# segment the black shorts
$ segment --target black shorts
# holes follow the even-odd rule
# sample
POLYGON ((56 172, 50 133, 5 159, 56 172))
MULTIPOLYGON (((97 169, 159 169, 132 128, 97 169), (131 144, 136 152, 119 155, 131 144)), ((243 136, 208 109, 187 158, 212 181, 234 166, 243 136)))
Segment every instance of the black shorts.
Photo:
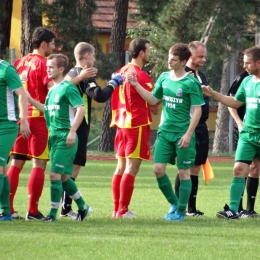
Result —
POLYGON ((88 124, 86 122, 85 117, 82 122, 77 131, 78 139, 78 147, 77 151, 73 164, 79 165, 81 166, 85 166, 86 162, 87 152, 87 144, 90 128, 88 124))
POLYGON ((209 144, 209 138, 208 129, 206 123, 199 123, 196 128, 195 130, 196 146, 196 156, 195 160, 194 165, 201 165, 205 163, 208 156, 209 144))

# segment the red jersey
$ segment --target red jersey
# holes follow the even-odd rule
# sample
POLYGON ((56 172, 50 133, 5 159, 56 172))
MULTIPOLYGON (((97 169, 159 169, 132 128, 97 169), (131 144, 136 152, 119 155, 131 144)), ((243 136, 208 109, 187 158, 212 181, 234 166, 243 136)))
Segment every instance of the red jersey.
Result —
MULTIPOLYGON (((152 120, 150 109, 150 105, 141 96, 136 90, 136 89, 127 82, 124 82, 123 85, 118 86, 114 91, 112 95, 111 107, 112 109, 112 117, 111 126, 116 126, 120 128, 134 128, 151 124, 152 120)), ((116 72, 120 73, 124 76, 128 73, 133 73, 135 74, 140 85, 145 89, 151 92, 153 87, 151 79, 146 72, 142 71, 137 65, 132 64, 128 64, 116 72)))
MULTIPOLYGON (((27 89, 30 94, 32 98, 38 101, 43 104, 44 104, 46 96, 48 91, 47 84, 53 80, 47 76, 46 67, 46 59, 42 56, 38 54, 33 54, 31 53, 15 61, 14 65, 17 70, 19 75, 23 75, 27 76, 28 80, 27 85, 27 89)), ((43 113, 30 104, 28 102, 28 117, 43 117, 43 113)))

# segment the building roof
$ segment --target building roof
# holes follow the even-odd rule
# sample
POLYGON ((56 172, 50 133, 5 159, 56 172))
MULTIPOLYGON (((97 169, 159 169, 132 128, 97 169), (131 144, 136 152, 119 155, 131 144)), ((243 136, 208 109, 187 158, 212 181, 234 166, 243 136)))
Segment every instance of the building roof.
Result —
MULTIPOLYGON (((98 29, 111 29, 112 25, 114 10, 115 1, 113 0, 105 0, 101 1, 97 0, 96 2, 97 8, 96 12, 93 14, 92 18, 93 26, 98 29)), ((139 11, 138 10, 134 4, 135 0, 130 0, 129 2, 128 15, 127 25, 127 29, 132 28, 134 28, 136 24, 136 20, 130 17, 130 14, 135 14, 139 11)))

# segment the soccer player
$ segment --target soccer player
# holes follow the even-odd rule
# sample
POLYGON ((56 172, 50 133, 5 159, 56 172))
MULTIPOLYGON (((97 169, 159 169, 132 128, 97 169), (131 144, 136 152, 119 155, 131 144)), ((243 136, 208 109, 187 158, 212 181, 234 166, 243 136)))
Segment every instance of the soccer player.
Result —
MULTIPOLYGON (((90 129, 91 115, 91 105, 92 99, 100 103, 106 102, 111 96, 115 88, 123 82, 123 77, 119 74, 113 76, 106 87, 102 89, 96 82, 94 77, 96 76, 97 70, 93 67, 95 60, 95 48, 88 43, 84 42, 80 42, 75 46, 74 50, 74 54, 76 61, 76 66, 70 70, 66 77, 70 81, 76 85, 82 97, 84 93, 86 98, 85 110, 86 112, 82 122, 77 130, 78 140, 78 147, 75 159, 73 165, 73 172, 71 177, 74 182, 77 177, 82 166, 85 166, 86 162, 87 150, 87 143, 90 129), (80 81, 77 81, 77 78, 81 73, 84 68, 88 69, 92 73, 88 79, 80 81)), ((62 208, 60 216, 63 217, 67 216, 74 220, 76 219, 77 215, 72 209, 71 204, 72 204, 72 200, 65 191, 63 193, 63 199, 62 208)))
POLYGON ((158 130, 154 153, 154 165, 153 169, 157 179, 158 185, 166 200, 171 204, 169 213, 163 218, 168 221, 180 221, 184 220, 185 213, 191 190, 190 168, 193 167, 196 154, 195 145, 195 136, 194 131, 201 117, 201 107, 204 103, 201 87, 197 79, 186 72, 184 68, 191 55, 191 53, 187 45, 182 43, 177 43, 171 47, 169 51, 168 64, 170 71, 162 73, 155 84, 154 89, 151 93, 140 86, 134 74, 129 74, 126 76, 131 85, 138 91, 145 100, 151 104, 156 104, 162 100, 162 109, 161 122, 158 130), (171 182, 166 173, 166 169, 167 163, 175 164, 175 157, 177 157, 177 165, 180 177, 179 200, 174 193, 171 182), (190 119, 191 107, 193 115, 190 119))
POLYGON ((85 203, 75 183, 70 177, 73 170, 73 161, 77 152, 78 140, 76 132, 84 117, 85 111, 82 99, 75 85, 64 79, 65 73, 68 63, 68 59, 65 55, 59 54, 51 54, 47 60, 47 69, 48 77, 52 79, 54 84, 48 93, 44 105, 39 102, 29 98, 29 102, 43 112, 49 132, 48 143, 50 154, 51 167, 50 171, 51 191, 51 209, 47 217, 42 220, 46 222, 52 222, 56 221, 57 212, 59 207, 63 189, 74 199, 78 207, 77 221, 81 221, 92 212, 92 208, 85 203))
POLYGON ((14 67, 4 60, 0 59, 0 129, 0 199, 0 203, 2 211, 0 217, 0 221, 11 221, 12 219, 10 208, 9 196, 10 192, 10 186, 9 181, 7 177, 7 163, 9 156, 10 151, 14 143, 16 138, 19 131, 21 136, 25 139, 30 136, 30 131, 27 119, 28 110, 27 109, 27 98, 18 74, 14 67), (18 126, 18 119, 20 120, 20 124, 18 126), (20 132, 19 130, 20 125, 20 132))
MULTIPOLYGON (((243 192, 240 200, 238 212, 239 212, 241 218, 253 217, 257 217, 258 213, 255 212, 254 207, 258 188, 259 182, 259 165, 257 157, 255 157, 252 162, 252 163, 249 167, 249 172, 246 183, 247 197, 247 206, 246 210, 243 210, 242 204, 243 200, 243 192)), ((243 105, 237 109, 232 108, 228 108, 232 116, 236 123, 235 126, 235 133, 237 134, 237 138, 235 139, 238 139, 238 132, 240 132, 243 126, 243 121, 245 114, 245 105, 243 105)), ((243 71, 236 77, 228 92, 229 97, 230 96, 235 96, 236 93, 244 78, 248 76, 249 75, 247 71, 243 71)))
MULTIPOLYGON (((137 218, 137 215, 130 211, 129 207, 134 188, 135 178, 139 170, 142 160, 149 160, 150 154, 149 138, 150 136, 150 125, 152 121, 150 106, 130 84, 126 80, 124 83, 113 92, 111 105, 112 111, 112 116, 111 127, 116 126, 117 130, 115 138, 115 150, 117 157, 117 166, 112 179, 112 188, 114 208, 112 217, 117 218, 137 218)), ((151 91, 153 86, 152 81, 148 74, 141 69, 148 61, 150 54, 149 40, 141 38, 134 38, 129 45, 129 52, 132 59, 130 63, 126 65, 117 71, 125 77, 127 74, 132 73, 136 75, 138 81, 142 88, 151 91)))
POLYGON ((227 106, 237 109, 245 103, 246 109, 245 116, 243 123, 244 124, 240 132, 235 157, 235 162, 233 172, 233 179, 230 188, 230 206, 225 206, 223 211, 217 212, 217 216, 220 217, 230 219, 236 219, 239 217, 238 210, 240 199, 245 187, 245 178, 248 174, 248 167, 256 156, 259 162, 260 159, 260 111, 259 103, 260 83, 259 85, 260 77, 260 48, 256 46, 245 50, 244 53, 244 68, 250 75, 243 80, 235 96, 236 97, 227 96, 215 91, 207 86, 203 86, 203 92, 207 95, 227 106))
MULTIPOLYGON (((8 171, 8 176, 10 183, 10 198, 11 212, 14 218, 22 218, 18 213, 14 211, 13 202, 19 182, 19 175, 27 159, 32 159, 32 163, 33 167, 31 171, 28 183, 28 194, 29 200, 28 211, 26 215, 26 220, 30 220, 35 219, 39 220, 45 217, 38 209, 38 205, 44 183, 44 173, 48 158, 47 144, 48 132, 45 120, 42 112, 37 109, 28 103, 28 122, 32 133, 28 139, 24 139, 21 134, 18 135, 11 153, 12 158, 11 165, 8 171)), ((55 35, 53 32, 43 27, 37 27, 32 36, 33 52, 17 60, 14 64, 20 76, 27 78, 26 85, 27 90, 33 98, 43 103, 47 94, 48 90, 52 85, 51 79, 47 77, 46 68, 46 61, 45 57, 49 56, 53 51, 55 47, 54 43, 55 35)))
MULTIPOLYGON (((197 196, 199 180, 199 175, 202 164, 205 164, 208 156, 209 143, 209 139, 208 128, 206 124, 209 114, 209 97, 203 95, 204 100, 205 104, 201 107, 202 109, 202 114, 198 124, 195 130, 196 156, 194 166, 190 168, 190 174, 192 186, 186 215, 189 216, 199 217, 204 215, 204 213, 196 209, 196 204, 197 196)), ((189 72, 198 80, 200 84, 208 86, 208 82, 205 76, 199 69, 205 65, 207 54, 206 46, 202 43, 198 41, 192 41, 188 47, 192 54, 187 63, 185 67, 185 71, 189 72)), ((180 180, 178 173, 175 180, 175 192, 178 197, 179 192, 180 180)))

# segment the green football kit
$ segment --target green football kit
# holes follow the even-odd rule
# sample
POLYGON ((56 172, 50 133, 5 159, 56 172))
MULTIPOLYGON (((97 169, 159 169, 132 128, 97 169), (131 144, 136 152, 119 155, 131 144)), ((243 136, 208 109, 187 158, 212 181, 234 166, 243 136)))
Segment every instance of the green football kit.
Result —
POLYGON ((50 153, 51 171, 56 173, 63 174, 72 174, 73 168, 73 161, 76 154, 78 142, 77 137, 73 146, 67 148, 66 140, 72 124, 74 120, 75 112, 76 112, 75 107, 83 105, 83 101, 76 86, 66 80, 64 80, 58 85, 51 88, 47 95, 44 107, 44 116, 46 120, 47 127, 50 132, 49 134, 48 145, 50 153))
MULTIPOLYGON (((157 135, 154 154, 154 163, 161 163, 166 164, 168 163, 175 164, 175 159, 177 156, 177 167, 180 169, 188 169, 193 166, 196 154, 195 143, 195 133, 191 137, 189 147, 182 149, 179 148, 179 144, 180 140, 187 131, 190 124, 192 110, 192 106, 200 106, 204 104, 204 101, 201 87, 197 79, 189 74, 187 74, 181 78, 175 79, 171 77, 171 71, 162 74, 156 82, 152 93, 155 98, 162 101, 162 110, 161 119, 157 135)), ((180 180, 179 195, 178 199, 173 190, 171 181, 166 173, 161 177, 157 178, 158 186, 166 199, 171 205, 171 209, 167 216, 175 213, 183 217, 185 214, 187 205, 191 190, 191 179, 180 180)))
MULTIPOLYGON (((71 175, 73 171, 73 162, 77 151, 78 141, 77 135, 75 142, 72 146, 68 147, 66 143, 67 137, 75 118, 76 109, 75 108, 79 106, 83 106, 83 100, 76 86, 68 81, 64 80, 56 86, 53 86, 48 93, 44 106, 44 116, 46 120, 47 127, 50 131, 48 141, 48 145, 50 153, 51 168, 50 171, 57 174, 62 174, 71 175)), ((59 207, 63 190, 75 201, 78 207, 79 211, 84 211, 88 212, 89 208, 83 199, 74 181, 70 178, 63 182, 60 180, 51 180, 51 209, 48 217, 52 217, 56 220, 57 211, 59 207)))
POLYGON ((246 109, 245 116, 243 122, 244 126, 239 134, 239 138, 235 157, 235 161, 241 161, 250 164, 255 156, 257 156, 260 162, 260 100, 260 82, 255 80, 254 76, 250 75, 244 79, 235 96, 235 99, 238 101, 246 104, 246 109))
POLYGON ((22 88, 22 83, 14 67, 3 59, 0 63, 0 124, 0 165, 5 167, 11 149, 17 136, 19 127, 17 122, 19 118, 18 105, 18 96, 13 92, 17 89, 22 88))
POLYGON ((178 168, 185 169, 191 168, 193 166, 196 154, 195 145, 195 134, 192 135, 189 146, 184 149, 179 149, 179 141, 186 132, 190 124, 192 108, 192 106, 200 106, 204 104, 203 93, 200 84, 194 77, 189 74, 187 74, 183 77, 179 79, 173 79, 171 76, 171 72, 166 72, 161 74, 161 75, 155 84, 153 92, 152 91, 154 97, 162 101, 162 109, 161 120, 159 126, 155 148, 154 157, 154 163, 169 163, 174 164, 176 155, 178 159, 177 164, 178 168))

